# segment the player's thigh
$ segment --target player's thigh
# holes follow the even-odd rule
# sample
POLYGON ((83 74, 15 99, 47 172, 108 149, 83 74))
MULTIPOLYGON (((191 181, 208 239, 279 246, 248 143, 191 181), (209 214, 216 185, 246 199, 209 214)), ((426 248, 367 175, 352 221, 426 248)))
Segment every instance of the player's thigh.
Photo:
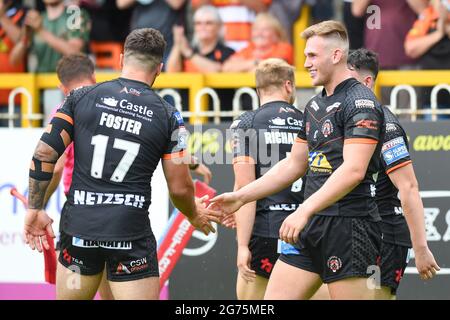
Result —
POLYGON ((245 280, 238 273, 236 290, 237 292, 237 298, 240 300, 263 300, 264 296, 268 282, 267 278, 257 275, 254 281, 248 282, 245 280))
POLYGON ((328 286, 324 284, 323 283, 320 287, 314 294, 310 299, 311 300, 331 300, 330 295, 328 290, 328 286))
POLYGON ((64 266, 58 261, 57 267, 56 290, 56 300, 89 300, 93 299, 96 293, 102 277, 102 273, 95 275, 82 275, 78 272, 72 268, 68 268, 64 266))
POLYGON ((106 268, 103 273, 103 274, 100 285, 99 286, 98 291, 102 300, 114 300, 114 297, 111 290, 109 283, 107 279, 107 273, 106 268))
POLYGON ((269 300, 305 300, 310 299, 320 286, 322 282, 318 274, 289 264, 279 259, 276 263, 273 270, 268 283, 264 299, 269 300))
POLYGON ((110 288, 115 300, 159 300, 159 277, 148 277, 142 279, 127 281, 120 282, 114 281, 109 281, 110 288))
POLYGON ((152 234, 147 237, 131 241, 122 249, 102 248, 102 251, 106 258, 106 265, 107 277, 114 299, 158 299, 159 295, 159 273, 156 246, 156 240, 152 234))
POLYGON ((351 277, 332 282, 328 284, 328 287, 331 299, 336 300, 375 300, 376 298, 377 290, 372 278, 351 277))

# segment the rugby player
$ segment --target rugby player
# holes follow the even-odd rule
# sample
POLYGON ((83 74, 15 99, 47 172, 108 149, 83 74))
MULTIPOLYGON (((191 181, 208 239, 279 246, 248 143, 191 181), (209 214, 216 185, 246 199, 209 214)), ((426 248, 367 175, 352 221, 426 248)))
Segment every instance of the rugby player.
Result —
POLYGON ((381 130, 383 115, 380 105, 371 91, 352 77, 347 67, 348 39, 345 27, 337 21, 325 21, 307 28, 301 35, 306 39, 305 64, 315 86, 324 85, 322 92, 311 99, 306 106, 302 124, 296 142, 293 146, 290 157, 284 159, 259 179, 233 193, 228 193, 215 197, 211 207, 226 213, 234 212, 244 204, 266 197, 287 187, 308 171, 305 189, 305 199, 298 209, 285 219, 280 229, 280 239, 295 245, 296 251, 286 254, 282 253, 273 270, 266 290, 265 299, 309 299, 323 283, 327 284, 331 299, 376 299, 376 294, 367 283, 372 274, 372 266, 376 266, 379 255, 381 242, 381 232, 377 223, 380 219, 375 200, 373 175, 377 172, 377 158, 379 154, 381 130))
POLYGON ((48 248, 44 232, 54 236, 50 219, 43 209, 43 200, 56 162, 70 142, 74 142, 75 158, 72 182, 61 220, 61 254, 59 258, 57 278, 57 299, 92 299, 98 288, 105 265, 110 286, 115 299, 159 299, 159 277, 155 238, 151 230, 147 211, 151 201, 150 183, 153 172, 161 158, 171 198, 175 206, 186 215, 192 225, 206 234, 215 231, 209 220, 220 222, 216 213, 197 211, 194 200, 194 188, 187 164, 190 160, 183 161, 186 145, 186 130, 181 116, 174 107, 165 102, 151 88, 162 67, 162 59, 166 43, 159 31, 149 28, 133 30, 126 39, 121 60, 122 70, 120 78, 73 91, 56 114, 36 147, 30 169, 29 207, 25 220, 24 233, 29 246, 42 252, 42 247, 48 248), (77 286, 68 286, 73 275, 66 270, 76 271, 78 277, 77 286))
MULTIPOLYGON (((296 138, 302 119, 302 113, 291 105, 295 99, 295 79, 294 68, 281 59, 270 59, 260 62, 256 69, 256 89, 260 102, 260 108, 253 111, 248 111, 244 113, 234 121, 230 128, 233 133, 233 166, 235 177, 234 190, 238 190, 260 177, 275 163, 287 157, 296 138)), ((263 299, 268 280, 274 265, 279 256, 278 249, 278 238, 279 230, 283 221, 290 213, 294 212, 303 199, 302 179, 300 179, 280 192, 242 206, 235 214, 238 247, 237 264, 239 270, 236 287, 238 299, 252 300, 263 299)))
MULTIPOLYGON (((420 197, 418 185, 409 153, 408 140, 405 132, 398 120, 387 107, 383 106, 385 124, 380 159, 381 170, 376 181, 376 201, 382 221, 380 222, 381 230, 383 235, 381 251, 381 287, 380 298, 387 299, 395 299, 396 292, 409 260, 409 251, 412 246, 414 250, 416 267, 422 279, 427 280, 433 278, 439 268, 427 244, 424 222, 423 204, 420 197)), ((378 56, 373 52, 366 49, 359 49, 352 52, 348 58, 348 66, 351 71, 352 76, 369 88, 373 90, 379 69, 378 56)))

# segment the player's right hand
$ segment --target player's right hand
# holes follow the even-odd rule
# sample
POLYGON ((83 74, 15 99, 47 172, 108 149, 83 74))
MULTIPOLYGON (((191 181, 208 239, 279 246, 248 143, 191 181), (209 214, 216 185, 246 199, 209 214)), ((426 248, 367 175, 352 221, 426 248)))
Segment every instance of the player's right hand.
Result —
POLYGON ((46 213, 44 210, 32 209, 28 209, 25 217, 24 230, 24 235, 26 242, 30 247, 33 250, 37 249, 40 252, 42 252, 42 245, 46 251, 50 249, 47 239, 46 234, 55 239, 55 236, 51 225, 53 221, 46 213))
POLYGON ((213 210, 218 210, 222 212, 226 215, 232 214, 241 208, 241 206, 245 204, 239 197, 237 193, 238 192, 227 192, 229 193, 224 193, 211 199, 209 208, 213 210))
POLYGON ((251 252, 248 247, 249 246, 238 246, 237 262, 237 266, 239 270, 239 275, 247 282, 252 282, 256 279, 256 275, 255 271, 250 268, 251 264, 251 259, 252 257, 251 252))
POLYGON ((419 273, 422 280, 428 280, 432 279, 440 269, 432 253, 427 247, 420 249, 414 248, 416 267, 419 273))

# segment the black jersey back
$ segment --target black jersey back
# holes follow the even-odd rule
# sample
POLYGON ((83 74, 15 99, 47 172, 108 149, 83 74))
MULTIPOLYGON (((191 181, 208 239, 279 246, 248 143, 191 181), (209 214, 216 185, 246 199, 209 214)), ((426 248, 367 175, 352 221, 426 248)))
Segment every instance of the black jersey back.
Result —
POLYGON ((129 79, 118 79, 79 89, 70 94, 59 111, 73 119, 74 167, 72 182, 62 219, 61 227, 65 233, 89 240, 131 240, 140 238, 152 233, 148 216, 148 208, 151 202, 151 190, 150 181, 160 159, 182 156, 185 148, 185 131, 182 117, 176 110, 157 95, 147 84, 129 79))
POLYGON ((379 220, 378 210, 375 201, 375 184, 374 175, 378 171, 377 160, 379 153, 381 133, 381 127, 383 123, 383 117, 381 106, 371 91, 352 77, 340 83, 335 89, 331 96, 326 96, 325 90, 311 99, 306 106, 304 114, 304 124, 298 134, 298 138, 308 143, 309 152, 309 164, 305 192, 305 199, 322 187, 330 176, 343 162, 343 151, 344 143, 362 143, 377 144, 377 150, 370 161, 364 180, 348 194, 334 204, 318 213, 320 215, 357 217, 370 216, 379 220))
MULTIPOLYGON (((230 128, 233 132, 233 148, 234 162, 250 159, 255 165, 255 175, 257 179, 267 172, 270 168, 289 154, 302 121, 302 113, 288 103, 281 101, 266 103, 257 110, 246 112, 233 122, 230 128)), ((257 201, 256 213, 253 234, 258 236, 270 238, 278 238, 281 225, 284 219, 298 207, 303 201, 303 183, 300 179, 290 187, 278 193, 257 201)))

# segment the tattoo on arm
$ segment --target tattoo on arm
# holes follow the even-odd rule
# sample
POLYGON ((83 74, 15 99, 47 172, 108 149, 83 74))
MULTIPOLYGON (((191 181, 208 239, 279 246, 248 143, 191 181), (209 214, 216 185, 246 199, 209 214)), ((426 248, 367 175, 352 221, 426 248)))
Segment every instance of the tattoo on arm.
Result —
MULTIPOLYGON (((30 209, 42 209, 44 204, 44 200, 46 191, 49 185, 51 180, 45 181, 40 181, 29 177, 29 190, 28 205, 30 209)), ((42 162, 53 163, 57 161, 58 157, 58 153, 54 149, 44 142, 39 141, 34 153, 33 157, 42 161, 42 162)))

